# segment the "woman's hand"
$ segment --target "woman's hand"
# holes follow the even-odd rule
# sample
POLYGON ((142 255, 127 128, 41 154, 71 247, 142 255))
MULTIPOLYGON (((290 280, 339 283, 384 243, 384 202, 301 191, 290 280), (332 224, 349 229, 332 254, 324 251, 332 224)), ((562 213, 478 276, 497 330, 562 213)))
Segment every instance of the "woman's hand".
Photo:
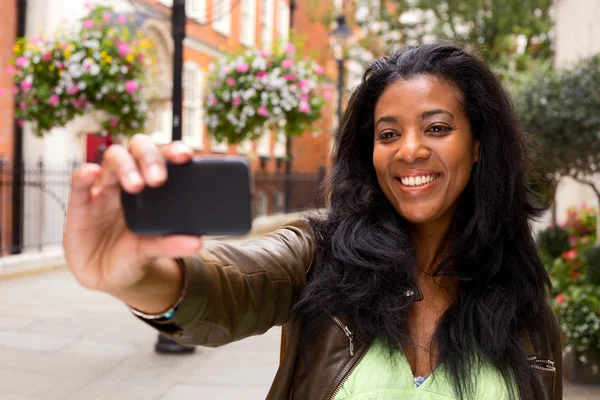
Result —
POLYGON ((162 185, 168 177, 165 160, 180 164, 189 162, 193 155, 191 149, 181 142, 174 142, 159 149, 146 135, 136 135, 131 139, 128 149, 118 145, 111 145, 104 154, 102 165, 86 164, 74 171, 64 234, 64 248, 67 265, 81 285, 87 288, 107 292, 129 303, 132 307, 148 312, 158 312, 169 307, 178 297, 181 289, 181 272, 172 258, 192 255, 200 249, 202 244, 201 238, 186 236, 153 237, 136 235, 127 228, 121 205, 121 188, 130 193, 140 192, 145 186, 156 187, 162 185))

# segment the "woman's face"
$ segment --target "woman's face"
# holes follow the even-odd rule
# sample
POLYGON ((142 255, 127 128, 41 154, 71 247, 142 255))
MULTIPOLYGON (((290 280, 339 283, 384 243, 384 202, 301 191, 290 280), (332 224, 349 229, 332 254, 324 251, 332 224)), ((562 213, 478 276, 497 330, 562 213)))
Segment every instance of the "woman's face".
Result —
POLYGON ((410 223, 417 225, 451 221, 456 210, 457 200, 467 185, 474 164, 478 159, 480 142, 474 139, 462 103, 462 93, 452 84, 429 75, 421 75, 408 80, 399 80, 387 87, 376 104, 374 116, 374 139, 373 162, 381 189, 400 215, 410 223))

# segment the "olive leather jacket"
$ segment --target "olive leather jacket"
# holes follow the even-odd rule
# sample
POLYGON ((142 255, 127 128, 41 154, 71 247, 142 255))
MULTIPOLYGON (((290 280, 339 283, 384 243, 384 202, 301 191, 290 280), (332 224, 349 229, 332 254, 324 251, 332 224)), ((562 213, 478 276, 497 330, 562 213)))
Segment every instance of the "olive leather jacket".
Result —
MULTIPOLYGON (((328 400, 333 398, 345 380, 365 354, 370 344, 353 335, 352 323, 341 316, 330 315, 330 320, 311 352, 302 358, 311 368, 296 368, 299 361, 297 341, 289 321, 292 308, 307 283, 307 273, 312 264, 314 243, 307 220, 298 220, 260 238, 239 246, 217 241, 207 241, 201 253, 197 256, 179 260, 185 267, 184 297, 172 319, 162 322, 144 321, 183 344, 216 347, 254 335, 260 335, 275 326, 283 326, 280 366, 266 399, 328 400)), ((518 385, 519 399, 562 400, 561 360, 562 356, 560 339, 546 339, 540 343, 533 343, 532 337, 523 331, 522 347, 531 366, 529 385, 518 385)), ((555 331, 548 334, 548 338, 558 337, 558 323, 555 331)), ((422 298, 417 287, 414 300, 422 298)))

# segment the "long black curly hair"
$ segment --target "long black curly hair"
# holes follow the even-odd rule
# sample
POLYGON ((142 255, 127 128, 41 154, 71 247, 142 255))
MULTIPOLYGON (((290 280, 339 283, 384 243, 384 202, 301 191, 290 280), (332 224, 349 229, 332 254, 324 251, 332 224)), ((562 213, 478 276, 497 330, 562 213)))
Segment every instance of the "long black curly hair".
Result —
POLYGON ((462 93, 464 106, 474 137, 481 143, 479 160, 474 166, 469 182, 460 197, 452 242, 434 274, 454 277, 458 283, 457 298, 440 318, 434 338, 438 351, 437 360, 448 368, 458 398, 470 398, 474 390, 473 373, 479 360, 496 366, 508 384, 513 373, 519 383, 529 379, 529 367, 518 340, 522 329, 544 336, 552 330, 552 320, 543 316, 548 306, 546 296, 551 282, 540 260, 529 224, 543 209, 535 205, 525 177, 527 167, 526 138, 517 120, 510 97, 494 74, 481 59, 457 43, 438 42, 404 48, 370 63, 360 84, 351 96, 334 143, 331 171, 325 186, 329 206, 326 216, 311 216, 310 221, 317 243, 315 261, 309 273, 308 284, 294 308, 294 320, 298 325, 303 348, 311 345, 330 314, 347 315, 355 333, 366 340, 384 339, 392 352, 409 343, 407 312, 412 299, 404 294, 416 285, 416 257, 407 222, 398 214, 379 187, 372 161, 375 106, 383 91, 394 82, 422 75, 438 77, 455 85, 462 93))

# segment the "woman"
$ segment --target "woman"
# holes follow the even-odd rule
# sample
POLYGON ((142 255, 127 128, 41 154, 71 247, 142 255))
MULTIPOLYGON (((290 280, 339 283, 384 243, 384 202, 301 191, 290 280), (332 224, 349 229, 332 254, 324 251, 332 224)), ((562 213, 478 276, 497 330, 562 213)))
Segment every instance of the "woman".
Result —
POLYGON ((336 139, 328 188, 329 212, 290 224, 243 247, 186 237, 147 238, 136 236, 125 228, 119 202, 119 186, 132 193, 165 182, 164 158, 181 164, 190 160, 191 152, 179 142, 158 150, 145 136, 133 138, 128 151, 115 145, 108 150, 102 167, 88 165, 75 172, 65 234, 65 248, 68 265, 82 285, 111 294, 125 302, 140 319, 185 344, 218 346, 283 325, 284 350, 268 399, 562 399, 560 338, 557 322, 545 298, 550 281, 539 259, 528 221, 538 213, 525 184, 525 142, 507 94, 484 63, 456 44, 438 43, 405 48, 372 63, 352 96, 336 139))

